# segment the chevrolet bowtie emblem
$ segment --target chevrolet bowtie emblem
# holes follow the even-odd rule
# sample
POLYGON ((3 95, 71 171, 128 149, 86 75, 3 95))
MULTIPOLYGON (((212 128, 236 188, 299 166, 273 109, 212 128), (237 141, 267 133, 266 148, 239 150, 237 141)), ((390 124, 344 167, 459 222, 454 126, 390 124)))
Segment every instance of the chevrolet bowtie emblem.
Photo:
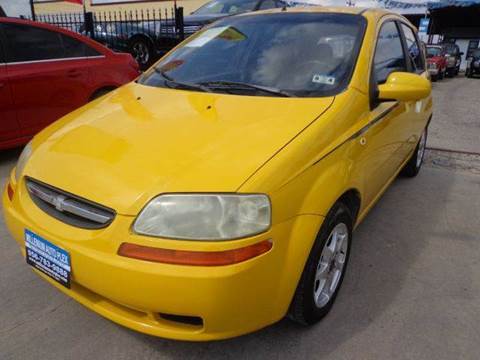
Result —
POLYGON ((57 210, 62 212, 64 211, 64 207, 63 206, 65 202, 66 198, 66 197, 62 195, 57 195, 53 200, 53 204, 57 210))

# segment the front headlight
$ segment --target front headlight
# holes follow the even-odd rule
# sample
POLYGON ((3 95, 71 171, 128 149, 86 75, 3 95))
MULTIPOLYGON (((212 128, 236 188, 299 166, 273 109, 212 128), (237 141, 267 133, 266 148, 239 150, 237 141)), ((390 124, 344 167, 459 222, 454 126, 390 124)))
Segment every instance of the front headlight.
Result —
POLYGON ((141 212, 135 222, 133 228, 134 232, 144 235, 169 238, 195 240, 224 240, 240 238, 254 235, 268 230, 271 222, 271 208, 269 198, 265 195, 258 194, 244 195, 222 194, 166 194, 154 198, 141 212))
POLYGON ((24 148, 17 162, 17 164, 15 170, 15 179, 17 183, 18 183, 20 179, 23 172, 24 168, 30 157, 32 152, 31 142, 29 142, 24 148))

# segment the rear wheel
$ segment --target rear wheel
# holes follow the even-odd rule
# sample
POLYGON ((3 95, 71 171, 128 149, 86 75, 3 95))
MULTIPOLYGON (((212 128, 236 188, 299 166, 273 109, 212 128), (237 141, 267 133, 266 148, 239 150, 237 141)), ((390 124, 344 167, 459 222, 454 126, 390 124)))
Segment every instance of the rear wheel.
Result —
POLYGON ((153 59, 153 47, 150 41, 146 38, 142 36, 138 36, 133 38, 130 43, 130 52, 137 62, 141 70, 145 70, 151 63, 153 59))
POLYGON ((294 321, 306 325, 314 324, 323 318, 330 310, 337 296, 343 280, 347 266, 350 251, 353 225, 353 218, 347 206, 341 202, 337 202, 333 207, 325 219, 320 231, 314 244, 304 269, 289 311, 289 317, 294 321))
POLYGON ((438 79, 438 75, 431 75, 431 80, 432 82, 436 82, 438 79))
POLYGON ((423 162, 426 146, 428 132, 426 127, 422 134, 415 150, 408 162, 402 170, 402 175, 409 177, 415 177, 419 172, 423 162))

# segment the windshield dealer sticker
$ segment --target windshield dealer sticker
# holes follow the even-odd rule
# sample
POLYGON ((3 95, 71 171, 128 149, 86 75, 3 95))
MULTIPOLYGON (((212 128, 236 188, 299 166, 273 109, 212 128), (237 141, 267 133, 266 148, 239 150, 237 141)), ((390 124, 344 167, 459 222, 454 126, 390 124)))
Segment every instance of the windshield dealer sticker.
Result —
POLYGON ((215 38, 229 28, 228 26, 223 26, 225 27, 219 27, 208 29, 205 31, 199 36, 186 44, 185 47, 201 47, 203 46, 215 38))
POLYGON ((334 85, 336 80, 335 77, 318 74, 314 74, 312 81, 314 83, 328 85, 334 85))

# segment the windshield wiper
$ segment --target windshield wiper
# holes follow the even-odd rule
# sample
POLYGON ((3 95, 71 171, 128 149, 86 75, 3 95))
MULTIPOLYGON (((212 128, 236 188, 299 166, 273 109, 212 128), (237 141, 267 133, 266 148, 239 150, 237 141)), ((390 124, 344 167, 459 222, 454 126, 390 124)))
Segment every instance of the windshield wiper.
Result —
POLYGON ((198 84, 182 82, 175 80, 163 71, 157 68, 154 68, 154 71, 162 76, 166 82, 167 83, 173 84, 176 89, 197 90, 205 92, 211 92, 211 89, 201 84, 198 84))
POLYGON ((295 95, 286 91, 280 89, 258 85, 248 83, 229 81, 209 81, 207 82, 203 82, 198 85, 200 85, 216 89, 223 89, 252 90, 256 90, 272 94, 279 96, 288 97, 295 97, 295 95))

